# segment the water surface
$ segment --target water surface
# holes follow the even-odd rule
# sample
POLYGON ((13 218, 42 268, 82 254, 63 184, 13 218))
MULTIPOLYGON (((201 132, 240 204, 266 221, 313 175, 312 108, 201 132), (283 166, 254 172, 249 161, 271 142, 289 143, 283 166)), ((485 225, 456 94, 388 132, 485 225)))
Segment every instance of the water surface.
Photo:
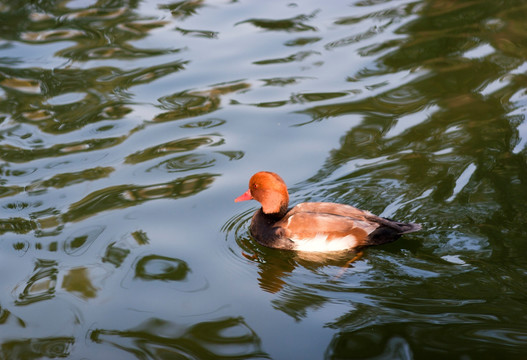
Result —
POLYGON ((325 2, 304 0, 292 2, 210 1, 66 1, 2 1, 0 7, 0 358, 10 359, 66 358, 79 359, 206 359, 497 358, 522 359, 527 355, 527 242, 527 120, 527 6, 521 1, 369 1, 325 2), (368 249, 348 270, 340 267, 355 253, 315 258, 263 248, 249 236, 248 225, 257 203, 234 204, 233 199, 246 190, 249 177, 258 170, 274 170, 288 182, 292 201, 341 201, 384 216, 423 224, 423 230, 391 244, 368 249))

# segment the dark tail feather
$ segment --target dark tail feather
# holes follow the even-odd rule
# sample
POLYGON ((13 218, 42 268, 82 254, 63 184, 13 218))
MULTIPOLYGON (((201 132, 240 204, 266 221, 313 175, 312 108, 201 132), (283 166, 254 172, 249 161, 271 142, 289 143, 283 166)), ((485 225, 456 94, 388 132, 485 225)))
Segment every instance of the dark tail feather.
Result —
POLYGON ((402 232, 401 230, 400 234, 405 234, 418 231, 422 229, 421 225, 416 223, 397 223, 397 225, 401 228, 402 232))
POLYGON ((377 218, 383 220, 378 221, 381 225, 374 231, 369 235, 366 241, 365 245, 369 246, 376 245, 380 245, 386 243, 392 242, 398 239, 401 235, 421 230, 421 225, 414 223, 403 223, 394 221, 390 219, 382 218, 377 218))

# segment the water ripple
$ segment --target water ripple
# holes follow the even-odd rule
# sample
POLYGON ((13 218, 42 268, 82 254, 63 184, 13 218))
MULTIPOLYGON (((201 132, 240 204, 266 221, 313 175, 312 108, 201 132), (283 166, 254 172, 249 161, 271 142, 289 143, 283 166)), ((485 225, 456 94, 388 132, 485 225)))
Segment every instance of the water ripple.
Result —
POLYGON ((204 190, 213 182, 216 176, 212 174, 202 174, 200 175, 193 175, 177 179, 169 183, 155 184, 144 186, 139 186, 121 185, 103 189, 94 192, 86 196, 78 202, 72 203, 67 212, 61 215, 64 221, 76 221, 99 213, 105 211, 133 206, 144 202, 150 200, 169 197, 173 198, 186 197, 204 190))
POLYGON ((146 161, 170 154, 181 152, 186 152, 198 149, 198 148, 206 146, 216 146, 221 144, 223 140, 220 136, 214 134, 207 136, 201 136, 194 138, 180 139, 169 142, 170 143, 159 144, 154 147, 143 150, 127 156, 126 162, 131 163, 138 163, 146 161))
POLYGON ((94 226, 89 228, 85 228, 77 231, 66 239, 64 243, 64 251, 68 254, 74 256, 78 256, 87 251, 88 249, 104 230, 106 226, 94 226))
POLYGON ((240 24, 249 23, 256 27, 266 30, 271 31, 303 32, 306 31, 316 31, 318 28, 305 24, 310 20, 315 17, 318 11, 316 11, 309 15, 299 15, 292 18, 286 19, 248 19, 238 23, 236 25, 240 24))
POLYGON ((71 350, 75 343, 75 337, 47 337, 45 338, 34 338, 23 340, 17 340, 7 341, 3 343, 4 348, 2 353, 8 358, 40 358, 44 357, 51 358, 64 358, 70 356, 71 350))
POLYGON ((99 344, 107 343, 121 351, 136 355, 148 356, 153 353, 161 353, 166 356, 189 359, 212 358, 223 358, 238 357, 260 359, 269 358, 261 348, 261 341, 257 335, 246 323, 243 318, 222 318, 196 324, 186 327, 164 320, 156 318, 151 318, 133 328, 124 331, 105 329, 94 329, 90 331, 89 338, 93 342, 99 344))
POLYGON ((137 263, 135 269, 135 277, 147 280, 154 280, 177 281, 185 280, 189 271, 190 271, 188 264, 182 260, 156 255, 149 255, 141 258, 137 263))
POLYGON ((21 306, 28 305, 37 302, 52 299, 55 295, 57 282, 58 266, 57 262, 50 260, 37 260, 33 273, 28 280, 15 289, 18 294, 15 304, 21 306), (19 289, 23 287, 21 291, 19 289))
POLYGON ((25 32, 21 34, 21 38, 26 41, 33 42, 50 42, 60 40, 73 39, 86 36, 86 33, 80 30, 72 29, 61 29, 59 30, 46 30, 38 32, 25 32))
POLYGON ((23 93, 32 94, 42 94, 42 84, 39 80, 33 79, 22 78, 12 77, 4 77, 0 82, 0 86, 9 89, 19 91, 23 93))

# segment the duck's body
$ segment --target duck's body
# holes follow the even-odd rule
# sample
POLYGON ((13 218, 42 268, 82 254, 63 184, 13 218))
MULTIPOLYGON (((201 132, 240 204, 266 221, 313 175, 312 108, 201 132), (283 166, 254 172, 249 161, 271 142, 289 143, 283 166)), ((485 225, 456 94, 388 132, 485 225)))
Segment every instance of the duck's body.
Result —
POLYGON ((346 250, 366 246, 377 245, 393 241, 404 234, 420 230, 422 226, 412 223, 403 223, 380 217, 348 205, 324 202, 301 203, 288 210, 289 196, 284 182, 277 174, 269 172, 259 172, 252 176, 249 185, 249 190, 241 196, 235 199, 235 202, 254 199, 262 203, 262 208, 256 211, 251 221, 250 230, 252 236, 261 244, 268 247, 288 250, 325 252, 346 250))

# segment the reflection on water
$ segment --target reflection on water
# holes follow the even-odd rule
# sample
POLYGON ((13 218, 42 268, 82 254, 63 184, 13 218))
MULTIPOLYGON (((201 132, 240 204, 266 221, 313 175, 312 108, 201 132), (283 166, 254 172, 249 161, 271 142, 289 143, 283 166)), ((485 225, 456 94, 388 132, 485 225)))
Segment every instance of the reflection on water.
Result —
POLYGON ((95 298, 97 295, 97 289, 91 282, 89 275, 88 269, 84 268, 78 268, 74 269, 70 269, 68 273, 64 275, 63 283, 62 286, 66 291, 78 294, 81 297, 86 299, 89 298, 95 298))
POLYGON ((185 279, 189 270, 188 264, 182 260, 156 255, 149 255, 151 256, 146 256, 140 259, 136 265, 135 276, 147 280, 161 280, 180 281, 185 279))
POLYGON ((527 161, 525 4, 520 1, 352 1, 345 3, 302 1, 274 4, 240 1, 68 1, 5 1, 0 4, 0 308, 0 358, 312 358, 317 359, 458 357, 470 358, 521 357, 526 353, 525 298, 525 244, 527 161), (385 216, 422 223, 425 230, 387 245, 369 249, 344 272, 340 269, 356 252, 318 259, 261 247, 248 234, 248 224, 257 204, 234 206, 233 197, 246 187, 245 179, 259 169, 280 172, 290 185, 292 201, 335 201, 354 205, 385 216))
POLYGON ((161 109, 169 110, 156 116, 153 120, 157 122, 162 121, 168 121, 204 115, 212 112, 218 109, 221 103, 221 96, 233 92, 237 92, 249 88, 251 84, 242 83, 235 83, 230 85, 218 86, 206 91, 196 92, 185 92, 168 96, 158 99, 161 104, 161 109))
POLYGON ((213 181, 214 175, 204 174, 200 176, 190 176, 165 184, 158 184, 146 186, 135 186, 123 185, 105 189, 98 191, 92 193, 78 202, 71 204, 70 208, 67 213, 63 214, 63 219, 67 221, 77 221, 82 218, 104 210, 108 210, 136 205, 145 201, 161 198, 178 197, 182 197, 189 196, 203 190, 213 181))
POLYGON ((50 338, 29 339, 17 341, 10 341, 2 344, 2 352, 7 358, 18 359, 56 358, 64 358, 70 356, 71 347, 75 344, 75 339, 72 337, 56 337, 50 338))
POLYGON ((104 230, 104 227, 100 226, 84 229, 71 235, 65 240, 64 247, 64 252, 70 255, 80 255, 86 251, 90 246, 99 236, 104 230))
MULTIPOLYGON (((305 270, 324 281, 333 281, 349 271, 353 273, 353 264, 348 263, 360 258, 361 252, 357 252, 352 250, 328 254, 323 254, 304 252, 281 252, 277 254, 277 250, 270 250, 257 245, 254 240, 248 234, 241 237, 236 237, 237 245, 242 249, 241 253, 235 246, 231 251, 237 255, 258 265, 258 283, 262 290, 272 293, 278 293, 289 284, 286 280, 291 277, 297 268, 305 270), (348 270, 348 266, 352 267, 348 270)), ((227 233, 227 238, 235 235, 227 233)), ((295 301, 297 307, 301 302, 295 301)))
POLYGON ((56 289, 57 275, 58 271, 57 266, 57 262, 49 260, 38 260, 35 266, 35 268, 32 274, 28 280, 24 282, 24 287, 20 292, 18 298, 15 302, 16 305, 27 305, 36 302, 53 298, 56 289))
POLYGON ((261 342, 256 334, 245 322, 242 318, 228 318, 199 323, 188 327, 156 318, 152 318, 132 329, 123 331, 96 329, 92 330, 89 335, 90 340, 99 344, 108 344, 131 354, 139 358, 187 358, 191 359, 210 358, 220 359, 241 358, 261 359, 270 357, 261 348, 261 342))

